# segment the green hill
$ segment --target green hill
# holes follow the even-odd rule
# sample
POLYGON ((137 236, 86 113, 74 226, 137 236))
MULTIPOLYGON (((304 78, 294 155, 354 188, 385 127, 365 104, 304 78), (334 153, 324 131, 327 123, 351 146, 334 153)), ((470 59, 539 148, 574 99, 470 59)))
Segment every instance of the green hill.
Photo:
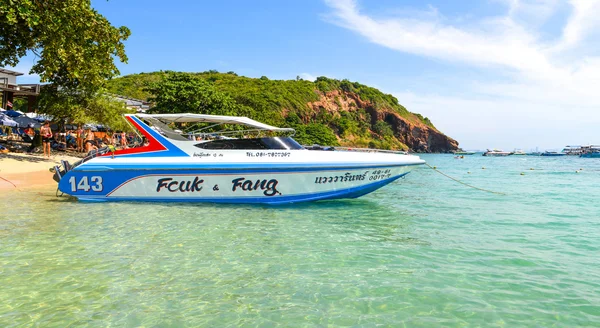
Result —
POLYGON ((170 103, 174 106, 157 106, 155 110, 163 112, 191 111, 201 113, 247 116, 258 121, 277 126, 293 127, 297 130, 296 139, 305 144, 339 145, 355 147, 367 147, 389 149, 410 149, 414 151, 448 152, 457 148, 457 143, 437 130, 428 118, 410 112, 391 95, 385 94, 374 88, 355 82, 320 77, 314 82, 302 80, 271 80, 266 77, 254 78, 239 76, 232 72, 224 73, 213 71, 197 73, 159 72, 134 74, 113 79, 108 82, 109 92, 129 97, 145 100, 152 100, 158 92, 156 85, 162 81, 168 81, 161 86, 170 88, 170 103), (194 81, 196 89, 183 91, 172 83, 182 83, 182 79, 186 81, 194 81), (179 104, 188 102, 191 95, 199 106, 183 108, 179 104), (219 106, 228 108, 226 113, 219 106))

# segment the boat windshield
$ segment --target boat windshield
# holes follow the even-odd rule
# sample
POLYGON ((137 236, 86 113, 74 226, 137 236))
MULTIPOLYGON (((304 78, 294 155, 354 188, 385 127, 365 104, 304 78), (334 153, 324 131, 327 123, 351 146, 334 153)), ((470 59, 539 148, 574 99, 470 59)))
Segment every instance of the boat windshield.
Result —
POLYGON ((290 137, 271 137, 269 138, 259 138, 237 139, 232 139, 214 140, 197 144, 195 146, 202 149, 210 149, 217 150, 215 149, 240 150, 261 150, 265 149, 278 150, 293 150, 304 149, 304 147, 290 137))

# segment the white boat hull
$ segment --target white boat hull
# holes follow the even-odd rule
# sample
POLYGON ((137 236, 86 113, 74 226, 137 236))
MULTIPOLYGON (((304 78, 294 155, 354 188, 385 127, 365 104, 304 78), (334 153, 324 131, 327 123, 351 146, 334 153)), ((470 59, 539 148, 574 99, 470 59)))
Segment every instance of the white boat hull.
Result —
POLYGON ((112 171, 101 172, 97 171, 72 171, 60 181, 59 187, 61 191, 87 201, 179 201, 233 203, 258 203, 279 204, 326 199, 355 198, 371 192, 382 187, 407 174, 413 166, 404 165, 400 166, 388 166, 349 168, 291 168, 281 169, 207 170, 147 170, 147 172, 136 170, 116 172, 112 171))

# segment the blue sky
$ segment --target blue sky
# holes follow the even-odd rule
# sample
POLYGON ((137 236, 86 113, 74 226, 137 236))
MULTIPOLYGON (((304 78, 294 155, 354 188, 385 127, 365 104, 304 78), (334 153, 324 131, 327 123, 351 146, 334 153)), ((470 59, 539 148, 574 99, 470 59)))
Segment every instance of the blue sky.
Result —
MULTIPOLYGON (((130 62, 118 65, 122 74, 164 70, 201 71, 213 69, 254 77, 267 76, 274 79, 293 79, 299 74, 308 80, 321 75, 358 81, 395 95, 409 110, 428 116, 441 131, 458 140, 464 149, 506 148, 531 148, 558 149, 567 144, 600 143, 600 92, 596 91, 600 81, 600 50, 598 36, 600 0, 478 0, 462 1, 343 0, 179 1, 171 3, 151 0, 108 1, 94 0, 91 4, 115 25, 127 25, 133 33, 125 45, 130 62)), ((16 68, 26 72, 33 59, 28 56, 16 68)), ((36 76, 20 78, 22 83, 34 81, 36 76)))

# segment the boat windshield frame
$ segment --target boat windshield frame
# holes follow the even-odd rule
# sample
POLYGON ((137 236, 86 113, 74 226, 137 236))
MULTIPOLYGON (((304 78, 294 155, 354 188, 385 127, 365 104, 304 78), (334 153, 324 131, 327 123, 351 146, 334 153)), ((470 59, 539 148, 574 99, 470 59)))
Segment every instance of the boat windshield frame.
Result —
POLYGON ((197 140, 197 138, 206 139, 238 139, 250 137, 254 138, 267 137, 293 137, 296 131, 292 128, 280 128, 261 123, 245 117, 236 117, 198 114, 141 114, 130 114, 125 116, 135 116, 149 123, 150 127, 165 137, 176 140, 185 141, 197 140), (203 123, 213 123, 213 124, 185 132, 181 130, 177 131, 167 125, 171 123, 188 123, 192 124, 203 123), (207 131, 206 130, 228 125, 238 125, 250 127, 249 129, 235 130, 207 131))

